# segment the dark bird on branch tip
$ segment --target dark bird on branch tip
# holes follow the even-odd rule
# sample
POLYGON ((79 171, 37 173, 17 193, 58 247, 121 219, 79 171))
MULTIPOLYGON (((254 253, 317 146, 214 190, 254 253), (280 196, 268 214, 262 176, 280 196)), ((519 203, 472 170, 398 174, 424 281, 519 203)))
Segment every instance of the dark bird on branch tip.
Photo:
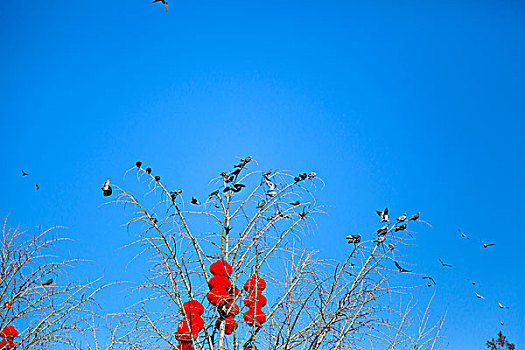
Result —
POLYGON ((266 176, 267 176, 271 174, 272 170, 273 169, 270 169, 266 171, 261 175, 266 176))
POLYGON ((463 232, 458 228, 458 232, 460 233, 462 238, 465 238, 469 240, 471 239, 463 232))
POLYGON ((396 220, 399 222, 403 222, 405 221, 407 217, 406 213, 404 213, 404 214, 397 218, 396 220))
POLYGON ((154 217, 151 219, 154 225, 156 225, 158 221, 158 219, 154 217))
POLYGON ((388 208, 385 208, 384 211, 382 211, 376 210, 376 212, 380 217, 382 219, 378 222, 385 222, 389 221, 388 208))
POLYGON ((215 190, 209 194, 208 198, 210 199, 211 198, 218 195, 219 193, 219 189, 217 189, 215 190))
POLYGON ((53 279, 49 279, 45 281, 42 283, 42 286, 48 286, 52 284, 53 284, 54 280, 53 279))
POLYGON ((377 238, 373 240, 373 242, 380 243, 384 242, 385 238, 385 236, 381 236, 377 237, 377 238))
POLYGON ((308 178, 308 174, 306 173, 303 173, 299 174, 299 177, 303 180, 304 180, 308 178))
POLYGON ((485 298, 476 292, 474 292, 477 298, 484 299, 485 299, 485 298))
POLYGON ((409 270, 402 268, 395 260, 394 263, 399 270, 399 272, 403 273, 408 272, 412 272, 412 270, 409 270))
POLYGON ((509 308, 511 307, 507 306, 502 305, 498 300, 498 304, 501 309, 511 309, 509 308))
POLYGON ((168 10, 168 4, 166 0, 153 0, 152 3, 160 2, 165 5, 166 9, 166 13, 168 10))
POLYGON ((266 202, 267 201, 263 200, 259 202, 256 207, 257 209, 262 208, 265 206, 266 202))
POLYGON ((263 179, 266 184, 269 188, 270 191, 272 191, 276 189, 276 185, 270 180, 265 176, 263 176, 263 179))
POLYGON ((191 202, 192 204, 199 205, 201 204, 197 199, 196 197, 192 197, 191 202))
POLYGON ((157 182, 160 181, 160 176, 156 175, 158 176, 155 176, 155 179, 157 182))
POLYGON ((295 179, 294 180, 296 183, 301 181, 301 178, 297 176, 293 178, 295 179))
POLYGON ((407 226, 406 222, 405 224, 401 225, 402 226, 398 226, 395 228, 395 232, 402 231, 402 230, 406 230, 407 226))
POLYGON ((101 188, 103 191, 103 195, 106 196, 110 196, 112 193, 112 189, 110 185, 110 178, 107 178, 107 179, 101 188))
POLYGON ((289 204, 293 206, 297 206, 301 203, 297 200, 289 203, 289 204))
POLYGON ((417 213, 413 215, 408 218, 409 221, 415 221, 419 219, 420 213, 421 212, 417 212, 417 213))
POLYGON ((348 243, 359 243, 361 240, 361 235, 359 234, 352 234, 347 236, 346 237, 347 241, 348 239, 348 243))
POLYGON ((137 161, 136 163, 136 167, 139 168, 141 167, 142 163, 141 161, 137 161))
POLYGON ((377 229, 377 234, 380 235, 386 235, 388 231, 388 224, 385 225, 381 228, 378 230, 377 229))
POLYGON ((238 168, 234 170, 231 172, 231 174, 236 176, 239 175, 239 174, 241 170, 242 169, 238 168))
POLYGON ((500 325, 504 325, 504 322, 502 321, 500 321, 500 325))
POLYGON ((309 213, 305 211, 302 212, 298 213, 298 215, 302 218, 307 217, 305 216, 309 213))
POLYGON ((247 157, 241 159, 241 163, 242 162, 245 164, 249 163, 252 159, 252 157, 251 156, 247 156, 247 157))
POLYGON ((443 267, 452 267, 452 265, 444 263, 441 259, 438 259, 443 267))
POLYGON ((38 184, 34 185, 36 186, 36 190, 39 190, 40 188, 38 184))
POLYGON ((148 167, 149 168, 145 168, 147 169, 145 170, 147 174, 151 174, 152 169, 148 167))
POLYGON ((421 278, 426 279, 427 279, 433 282, 434 285, 436 285, 436 283, 434 279, 430 276, 425 276, 421 278))
POLYGON ((242 169, 245 165, 245 163, 241 162, 236 164, 235 163, 234 168, 237 168, 242 169))
POLYGON ((388 244, 388 248, 391 250, 393 250, 395 247, 395 245, 391 243, 392 244, 388 244))
POLYGON ((317 176, 316 172, 311 172, 308 174, 308 178, 310 179, 312 179, 317 176))
POLYGON ((223 191, 224 192, 232 191, 233 189, 234 188, 228 186, 224 188, 223 191))
POLYGON ((494 243, 490 243, 486 244, 486 243, 482 241, 484 248, 491 247, 489 246, 494 246, 495 244, 494 243))
POLYGON ((21 171, 22 172, 22 176, 25 176, 30 175, 28 173, 24 172, 23 168, 21 171))

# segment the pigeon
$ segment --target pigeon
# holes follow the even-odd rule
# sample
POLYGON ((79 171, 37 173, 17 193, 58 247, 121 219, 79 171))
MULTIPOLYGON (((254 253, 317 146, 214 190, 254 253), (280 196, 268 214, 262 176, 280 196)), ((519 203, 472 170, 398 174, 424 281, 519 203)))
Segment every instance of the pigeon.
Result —
POLYGON ((316 177, 317 173, 316 175, 316 172, 310 172, 308 175, 308 179, 312 179, 316 177))
MULTIPOLYGON (((107 178, 107 179, 101 188, 103 191, 103 195, 106 196, 110 196, 112 193, 112 189, 110 185, 110 178, 107 178)), ((37 188, 38 190, 38 185, 37 188)))
POLYGON ((408 218, 409 221, 415 221, 419 219, 420 213, 421 212, 417 212, 417 213, 413 215, 408 218))
POLYGON ((148 167, 149 168, 145 168, 147 169, 145 170, 147 174, 151 174, 152 169, 148 167))
POLYGON ((35 184, 36 188, 36 190, 39 190, 40 188, 38 184, 35 184))
POLYGON ((388 208, 384 208, 386 209, 383 211, 376 210, 376 213, 380 216, 381 220, 378 222, 385 222, 389 221, 388 208))
POLYGON ((440 258, 439 260, 443 267, 452 267, 452 265, 444 263, 440 258))
POLYGON ((294 180, 296 183, 301 181, 301 178, 297 176, 293 178, 295 179, 294 180))
POLYGON ((199 205, 201 204, 197 199, 196 197, 192 197, 191 202, 191 203, 195 205, 199 205))
POLYGON ((300 180, 304 180, 308 178, 308 174, 304 173, 300 173, 302 174, 299 174, 299 177, 302 179, 300 180))
POLYGON ((177 196, 181 194, 184 191, 181 189, 177 189, 175 190, 170 192, 170 195, 173 200, 176 196, 177 196))
POLYGON ((265 206, 266 202, 267 201, 263 200, 259 202, 256 207, 258 209, 263 208, 265 206))
POLYGON ((404 222, 407 218, 407 216, 405 212, 404 214, 397 218, 396 220, 399 222, 404 222))
POLYGON ((405 224, 404 224, 400 226, 395 227, 395 232, 402 231, 402 230, 406 230, 407 226, 406 222, 405 224))
POLYGON ((136 163, 136 167, 139 168, 141 168, 142 162, 141 161, 137 161, 136 163))
POLYGON ((168 4, 166 0, 153 0, 152 3, 160 2, 165 5, 166 9, 166 13, 168 10, 168 4))
POLYGON ((388 224, 385 225, 378 230, 377 229, 377 234, 380 235, 386 235, 388 231, 388 224))
POLYGON ((218 195, 219 191, 219 189, 217 189, 215 190, 208 195, 208 199, 210 199, 218 195))
POLYGON ((22 176, 25 176, 30 175, 28 173, 24 172, 23 168, 21 171, 22 172, 22 176))
POLYGON ((421 278, 426 279, 432 281, 435 286, 436 284, 436 283, 434 279, 430 276, 425 276, 421 278))
POLYGON ((477 298, 481 299, 485 299, 485 298, 476 292, 474 292, 477 298))
POLYGON ((297 201, 290 202, 289 204, 293 206, 297 206, 301 203, 300 202, 296 200, 297 201))
POLYGON ((399 269, 399 272, 403 273, 408 272, 412 272, 412 270, 408 270, 403 268, 395 261, 394 262, 395 266, 399 269))
POLYGON ((157 182, 160 181, 160 176, 156 175, 158 176, 155 176, 155 179, 157 182))
POLYGON ((458 232, 460 233, 462 238, 465 238, 469 240, 471 239, 463 232, 458 228, 458 232))
POLYGON ((511 307, 507 306, 502 305, 498 300, 498 304, 501 309, 511 309, 509 308, 511 307))
POLYGON ((48 286, 52 284, 53 284, 54 280, 53 279, 49 279, 45 281, 40 285, 44 286, 48 286))
POLYGON ((490 243, 486 244, 486 243, 482 241, 484 248, 491 247, 489 246, 494 246, 495 244, 494 243, 490 243))
POLYGON ((359 234, 353 234, 346 236, 346 240, 347 239, 349 244, 352 243, 354 243, 355 244, 360 242, 361 240, 361 235, 359 234))
POLYGON ((271 174, 272 170, 273 169, 270 169, 266 171, 261 175, 266 176, 267 176, 271 174))
POLYGON ((265 193, 269 196, 273 198, 273 197, 277 196, 278 192, 279 191, 273 190, 269 190, 265 193))

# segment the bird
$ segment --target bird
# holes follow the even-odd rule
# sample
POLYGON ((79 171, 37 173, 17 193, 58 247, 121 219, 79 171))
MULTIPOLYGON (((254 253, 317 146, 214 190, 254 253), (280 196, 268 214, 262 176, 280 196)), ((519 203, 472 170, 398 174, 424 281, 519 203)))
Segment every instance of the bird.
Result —
POLYGON ((247 156, 247 157, 241 159, 241 163, 242 162, 245 164, 249 163, 252 159, 252 157, 251 156, 247 156))
POLYGON ((212 198, 213 197, 218 195, 219 191, 219 189, 217 189, 215 190, 209 194, 208 199, 212 198))
POLYGON ((224 188, 223 191, 224 192, 226 192, 234 190, 234 188, 229 186, 228 186, 224 188))
POLYGON ((25 176, 30 175, 28 173, 24 172, 23 168, 21 171, 22 172, 22 176, 25 176))
POLYGON ((504 325, 504 322, 502 321, 500 321, 500 325, 504 325))
POLYGON ((501 309, 511 309, 509 308, 511 307, 507 306, 502 305, 498 300, 498 304, 501 309))
POLYGON ((233 191, 237 192, 241 190, 242 188, 247 187, 243 184, 237 183, 232 186, 236 189, 233 191))
POLYGON ((257 209, 262 208, 265 206, 266 202, 267 201, 263 200, 259 202, 258 203, 256 207, 257 209))
POLYGON ((295 175, 294 180, 296 183, 301 181, 301 178, 297 176, 296 177, 295 175))
POLYGON ((485 298, 476 292, 474 292, 477 298, 481 299, 485 299, 485 298))
POLYGON ((406 213, 404 213, 404 214, 397 218, 396 220, 399 222, 403 222, 405 221, 407 217, 406 213))
POLYGON ((406 272, 412 272, 412 270, 409 270, 402 268, 395 260, 394 263, 399 270, 399 272, 403 273, 406 272))
POLYGON ((160 181, 160 176, 156 175, 158 176, 155 176, 155 179, 157 182, 160 181))
POLYGON ((388 247, 391 251, 392 250, 395 248, 395 245, 391 243, 389 245, 388 243, 388 247))
POLYGON ((476 285, 477 283, 474 281, 470 281, 472 285, 476 285))
POLYGON ((299 174, 299 177, 302 179, 300 180, 304 180, 308 178, 308 174, 304 173, 300 173, 302 174, 299 174))
POLYGON ((408 218, 409 221, 415 221, 419 219, 420 213, 421 212, 417 212, 417 213, 413 215, 408 218))
POLYGON ((38 184, 35 184, 36 188, 36 190, 39 190, 40 188, 38 184))
POLYGON ((152 3, 160 2, 165 5, 166 9, 166 13, 168 10, 168 4, 166 0, 153 0, 152 3))
POLYGON ((245 163, 241 162, 236 164, 235 163, 234 168, 237 168, 242 169, 245 165, 245 163))
POLYGON ((297 200, 289 203, 289 204, 293 206, 297 206, 301 203, 297 200))
POLYGON ((141 161, 137 161, 136 163, 136 167, 139 168, 141 168, 142 162, 141 161))
POLYGON ((191 203, 195 205, 199 205, 201 204, 197 199, 196 197, 192 197, 191 202, 191 203))
MULTIPOLYGON (((110 178, 107 178, 107 179, 101 188, 103 191, 103 195, 106 196, 110 196, 112 193, 112 189, 110 185, 110 178)), ((38 186, 37 187, 38 189, 38 186)))
POLYGON ((346 236, 346 240, 347 239, 349 244, 352 243, 354 243, 355 244, 360 242, 361 240, 361 235, 359 234, 353 234, 346 236))
POLYGON ((378 230, 377 229, 377 234, 380 235, 386 235, 388 232, 388 224, 385 225, 378 230))
POLYGON ((458 232, 460 233, 462 238, 466 238, 466 239, 470 240, 470 239, 465 233, 461 231, 462 230, 458 228, 458 232))
POLYGON ((377 237, 377 238, 373 240, 373 242, 380 243, 384 242, 385 238, 385 236, 381 236, 377 237))
POLYGON ((308 175, 308 179, 314 179, 312 178, 316 177, 317 173, 312 171, 312 173, 311 171, 308 175))
POLYGON ((486 243, 482 241, 484 248, 491 247, 489 246, 494 246, 495 244, 494 243, 490 243, 486 244, 486 243))
POLYGON ((385 208, 384 211, 382 211, 376 210, 376 213, 380 216, 381 220, 378 222, 387 222, 389 220, 388 209, 389 208, 385 208))
POLYGON ((402 230, 406 230, 407 226, 407 225, 405 222, 403 225, 395 227, 395 232, 402 231, 402 230))
POLYGON ((276 189, 276 185, 270 180, 269 180, 267 176, 263 176, 263 179, 265 183, 269 188, 270 191, 274 191, 276 189))
POLYGON ((54 280, 52 278, 50 279, 49 279, 45 281, 40 285, 44 286, 48 286, 52 284, 53 284, 54 280))
POLYGON ((452 265, 444 263, 440 258, 439 260, 443 267, 452 267, 452 265))
POLYGON ((305 216, 309 213, 303 210, 304 211, 297 214, 302 218, 307 217, 305 216))
POLYGON ((279 191, 273 190, 269 190, 265 193, 269 196, 273 198, 273 197, 277 196, 278 192, 279 191))
POLYGON ((152 169, 148 167, 149 168, 145 168, 147 169, 145 170, 147 174, 151 174, 152 169))
POLYGON ((176 196, 181 194, 184 191, 181 189, 177 189, 172 191, 171 190, 170 194, 172 198, 176 197, 176 196))
POLYGON ((426 279, 432 281, 435 286, 436 284, 436 283, 434 279, 430 276, 425 276, 421 278, 426 279))
POLYGON ((271 174, 272 170, 273 169, 270 169, 266 171, 261 175, 266 176, 267 176, 271 174))

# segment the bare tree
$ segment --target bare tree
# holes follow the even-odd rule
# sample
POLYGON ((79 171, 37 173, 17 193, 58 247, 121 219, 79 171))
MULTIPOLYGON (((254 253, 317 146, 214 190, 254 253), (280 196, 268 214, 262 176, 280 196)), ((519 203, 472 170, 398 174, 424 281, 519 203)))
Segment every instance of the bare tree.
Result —
POLYGON ((150 268, 145 280, 133 290, 133 305, 119 316, 130 327, 125 342, 114 342, 115 347, 131 348, 224 349, 255 349, 257 345, 270 349, 367 349, 371 348, 400 349, 438 349, 442 320, 430 327, 428 307, 419 315, 410 299, 415 288, 423 286, 421 277, 400 266, 402 256, 397 253, 403 245, 413 244, 413 237, 408 229, 420 216, 389 221, 388 215, 380 214, 385 226, 369 235, 349 235, 349 252, 343 260, 322 259, 304 244, 303 237, 317 227, 316 216, 325 212, 315 197, 317 190, 324 184, 314 172, 292 174, 286 171, 249 171, 254 161, 249 156, 211 181, 209 196, 199 199, 176 188, 169 188, 139 162, 131 171, 136 171, 138 180, 148 185, 142 195, 134 194, 114 185, 116 196, 112 202, 124 204, 126 209, 133 208, 127 227, 138 229, 138 239, 129 244, 138 248, 134 261, 147 261, 150 268), (190 310, 189 300, 204 306, 202 327, 195 307, 190 310))
POLYGON ((25 230, 7 227, 7 218, 3 222, 0 246, 0 299, 2 303, 0 326, 2 340, 0 349, 18 349, 51 348, 59 344, 74 345, 78 340, 78 336, 85 328, 86 315, 91 314, 91 309, 94 305, 93 296, 102 287, 95 287, 98 281, 83 283, 69 281, 68 269, 80 260, 71 258, 59 259, 54 252, 60 243, 69 240, 53 235, 55 227, 32 234, 25 230))

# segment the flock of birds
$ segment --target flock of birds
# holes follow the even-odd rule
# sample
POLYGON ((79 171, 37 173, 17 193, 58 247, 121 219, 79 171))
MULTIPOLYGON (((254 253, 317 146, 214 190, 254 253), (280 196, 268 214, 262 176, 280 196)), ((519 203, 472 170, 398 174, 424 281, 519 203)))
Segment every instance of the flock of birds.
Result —
MULTIPOLYGON (((390 218, 388 208, 386 208, 382 211, 376 210, 377 215, 380 217, 379 223, 387 223, 376 231, 377 237, 372 241, 378 244, 382 244, 385 240, 387 233, 391 232, 406 231, 409 221, 419 221, 420 211, 410 217, 405 213, 397 218, 393 225, 389 224, 390 218)), ((361 234, 351 234, 346 237, 348 243, 356 245, 361 242, 361 234)), ((421 278, 426 281, 428 287, 435 286, 436 282, 432 276, 424 276, 421 278)), ((394 264, 400 273, 410 273, 414 270, 409 270, 401 266, 398 262, 394 260, 394 264)), ((449 264, 438 258, 442 268, 452 268, 454 265, 449 264)), ((485 249, 495 245, 495 243, 485 243, 482 239, 481 243, 485 249)), ((458 231, 462 238, 469 240, 471 239, 462 231, 459 228, 458 231)), ((509 309, 510 307, 504 305, 498 301, 498 305, 500 309, 509 309)), ((476 291, 474 291, 475 296, 479 299, 485 300, 485 298, 476 291)), ((388 244, 388 249, 393 250, 394 248, 394 244, 388 244)), ((473 286, 477 285, 475 281, 470 281, 473 286)), ((504 321, 500 321, 500 325, 504 325, 504 321)))

